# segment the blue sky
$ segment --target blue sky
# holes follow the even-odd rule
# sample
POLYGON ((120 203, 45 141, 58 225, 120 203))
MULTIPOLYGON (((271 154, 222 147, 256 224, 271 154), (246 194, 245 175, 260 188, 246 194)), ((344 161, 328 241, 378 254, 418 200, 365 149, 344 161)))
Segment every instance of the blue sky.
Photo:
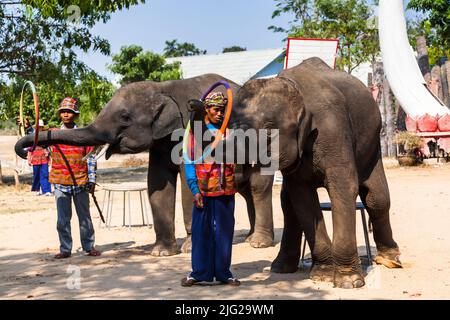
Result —
MULTIPOLYGON (((112 48, 112 54, 118 53, 121 46, 134 44, 142 46, 146 50, 162 53, 166 40, 176 39, 180 42, 191 42, 201 49, 207 50, 209 54, 220 53, 224 47, 238 45, 252 50, 283 47, 285 35, 280 33, 275 33, 267 29, 272 24, 286 28, 293 15, 286 14, 274 19, 270 18, 276 6, 275 0, 147 0, 145 4, 141 4, 114 14, 106 24, 98 23, 91 32, 109 40, 112 48)), ((80 54, 80 58, 90 67, 112 80, 113 76, 107 69, 105 65, 111 63, 111 58, 97 53, 80 54)))
MULTIPOLYGON (((113 54, 119 52, 121 46, 134 44, 142 46, 146 50, 162 53, 166 40, 176 39, 181 42, 191 42, 201 49, 206 50, 210 53, 220 53, 224 47, 235 45, 243 46, 250 50, 282 47, 285 34, 275 33, 267 29, 272 24, 286 27, 292 16, 286 15, 272 20, 271 16, 276 4, 273 0, 189 0, 147 0, 146 4, 135 6, 129 9, 113 14, 111 19, 106 24, 100 23, 93 28, 92 32, 109 40, 113 54)), ((112 75, 107 70, 105 65, 111 62, 111 58, 95 53, 80 54, 80 58, 89 66, 101 74, 111 79, 112 75)))

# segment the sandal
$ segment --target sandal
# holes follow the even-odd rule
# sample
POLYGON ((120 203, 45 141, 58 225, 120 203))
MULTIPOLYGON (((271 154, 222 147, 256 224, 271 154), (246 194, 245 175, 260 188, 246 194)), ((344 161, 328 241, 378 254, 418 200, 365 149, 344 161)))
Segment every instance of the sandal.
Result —
POLYGON ((54 259, 63 259, 68 258, 72 255, 71 254, 70 252, 61 252, 57 254, 54 257, 54 259))
POLYGON ((240 286, 241 282, 236 278, 228 278, 226 281, 222 281, 223 284, 226 284, 232 286, 240 286))
POLYGON ((91 256, 96 257, 101 255, 101 252, 97 250, 94 248, 91 249, 91 250, 87 252, 86 256, 91 256))
POLYGON ((195 279, 189 276, 184 277, 181 281, 181 286, 186 287, 190 287, 195 284, 199 282, 195 279))

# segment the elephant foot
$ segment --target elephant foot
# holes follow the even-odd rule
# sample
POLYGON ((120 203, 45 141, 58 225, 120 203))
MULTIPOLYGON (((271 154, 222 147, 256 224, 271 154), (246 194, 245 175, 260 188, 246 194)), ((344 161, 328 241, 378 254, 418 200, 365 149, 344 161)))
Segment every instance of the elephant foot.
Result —
POLYGON ((160 257, 165 256, 170 256, 175 255, 179 253, 177 248, 176 241, 171 244, 169 244, 161 242, 156 242, 151 252, 151 255, 154 256, 160 257))
POLYGON ((403 268, 402 264, 399 258, 400 257, 400 253, 399 248, 380 248, 382 249, 378 249, 378 253, 374 260, 377 264, 380 264, 385 266, 388 268, 403 268))
POLYGON ((249 242, 251 247, 256 248, 264 248, 271 247, 273 244, 273 236, 266 235, 259 233, 254 233, 249 237, 245 240, 249 242))
POLYGON ((190 236, 189 234, 183 243, 181 247, 181 252, 184 253, 190 253, 192 250, 192 243, 191 234, 190 236))
POLYGON ((252 237, 254 233, 254 230, 250 230, 248 234, 244 237, 247 237, 245 238, 245 242, 250 242, 252 237))
POLYGON ((334 275, 335 269, 333 264, 331 263, 314 263, 310 271, 310 279, 314 281, 321 282, 333 282, 334 280, 334 275))
POLYGON ((336 266, 334 274, 334 287, 345 289, 359 288, 365 285, 365 283, 362 269, 360 265, 354 266, 336 266))
POLYGON ((298 266, 299 258, 297 257, 293 258, 280 255, 278 255, 276 259, 272 262, 271 267, 271 272, 278 273, 294 273, 298 270, 298 266))

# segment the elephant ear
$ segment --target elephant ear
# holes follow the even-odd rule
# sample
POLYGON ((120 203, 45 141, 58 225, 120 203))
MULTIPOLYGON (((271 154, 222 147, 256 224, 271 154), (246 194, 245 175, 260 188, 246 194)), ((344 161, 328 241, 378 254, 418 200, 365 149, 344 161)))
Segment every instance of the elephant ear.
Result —
POLYGON ((312 124, 312 119, 311 114, 306 111, 304 107, 302 107, 299 114, 298 119, 299 127, 297 137, 299 159, 301 159, 304 151, 305 143, 308 137, 311 132, 312 124))
POLYGON ((153 137, 154 140, 160 139, 170 134, 177 129, 183 128, 183 121, 178 104, 174 99, 168 96, 162 94, 155 97, 155 102, 157 106, 154 111, 152 127, 153 137))

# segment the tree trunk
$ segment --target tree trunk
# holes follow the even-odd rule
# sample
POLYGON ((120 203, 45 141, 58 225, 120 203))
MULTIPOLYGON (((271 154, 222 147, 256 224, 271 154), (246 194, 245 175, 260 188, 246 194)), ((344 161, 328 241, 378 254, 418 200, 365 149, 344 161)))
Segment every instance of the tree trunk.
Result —
POLYGON ((440 67, 436 65, 432 68, 431 75, 431 81, 430 88, 433 93, 434 93, 442 102, 444 98, 443 95, 441 79, 441 71, 440 67))
POLYGON ((384 83, 384 77, 383 62, 375 62, 374 65, 373 79, 374 85, 381 86, 381 91, 378 95, 377 100, 381 116, 381 125, 380 136, 381 152, 383 157, 388 155, 388 148, 386 132, 386 113, 385 100, 382 93, 384 91, 382 87, 384 83))
POLYGON ((350 47, 350 45, 347 46, 348 52, 348 74, 351 74, 352 70, 351 58, 352 58, 350 47))
POLYGON ((448 81, 450 80, 447 78, 446 67, 444 63, 441 67, 441 85, 443 93, 443 101, 446 106, 450 106, 450 100, 449 85, 448 81))
POLYGON ((418 61, 419 67, 427 83, 431 80, 430 69, 428 53, 427 47, 426 40, 424 36, 419 36, 416 38, 416 42, 418 54, 418 61))
POLYGON ((383 96, 386 114, 385 118, 386 136, 386 146, 387 156, 391 157, 395 156, 396 152, 396 146, 394 141, 395 137, 395 120, 394 114, 395 114, 394 110, 393 95, 390 89, 390 86, 387 79, 384 77, 383 88, 383 96))
POLYGON ((15 167, 13 171, 14 175, 15 184, 15 188, 18 189, 20 185, 19 174, 18 170, 19 166, 18 160, 19 162, 19 157, 17 156, 15 156, 15 167))
POLYGON ((447 80, 449 95, 449 100, 448 105, 450 108, 450 61, 446 61, 445 64, 445 71, 447 80))
POLYGON ((373 84, 373 75, 372 73, 368 73, 368 80, 367 85, 369 88, 373 86, 374 82, 373 84))
POLYGON ((405 122, 406 118, 406 114, 402 107, 400 105, 397 99, 396 101, 397 116, 396 127, 398 131, 406 131, 406 124, 405 122))

